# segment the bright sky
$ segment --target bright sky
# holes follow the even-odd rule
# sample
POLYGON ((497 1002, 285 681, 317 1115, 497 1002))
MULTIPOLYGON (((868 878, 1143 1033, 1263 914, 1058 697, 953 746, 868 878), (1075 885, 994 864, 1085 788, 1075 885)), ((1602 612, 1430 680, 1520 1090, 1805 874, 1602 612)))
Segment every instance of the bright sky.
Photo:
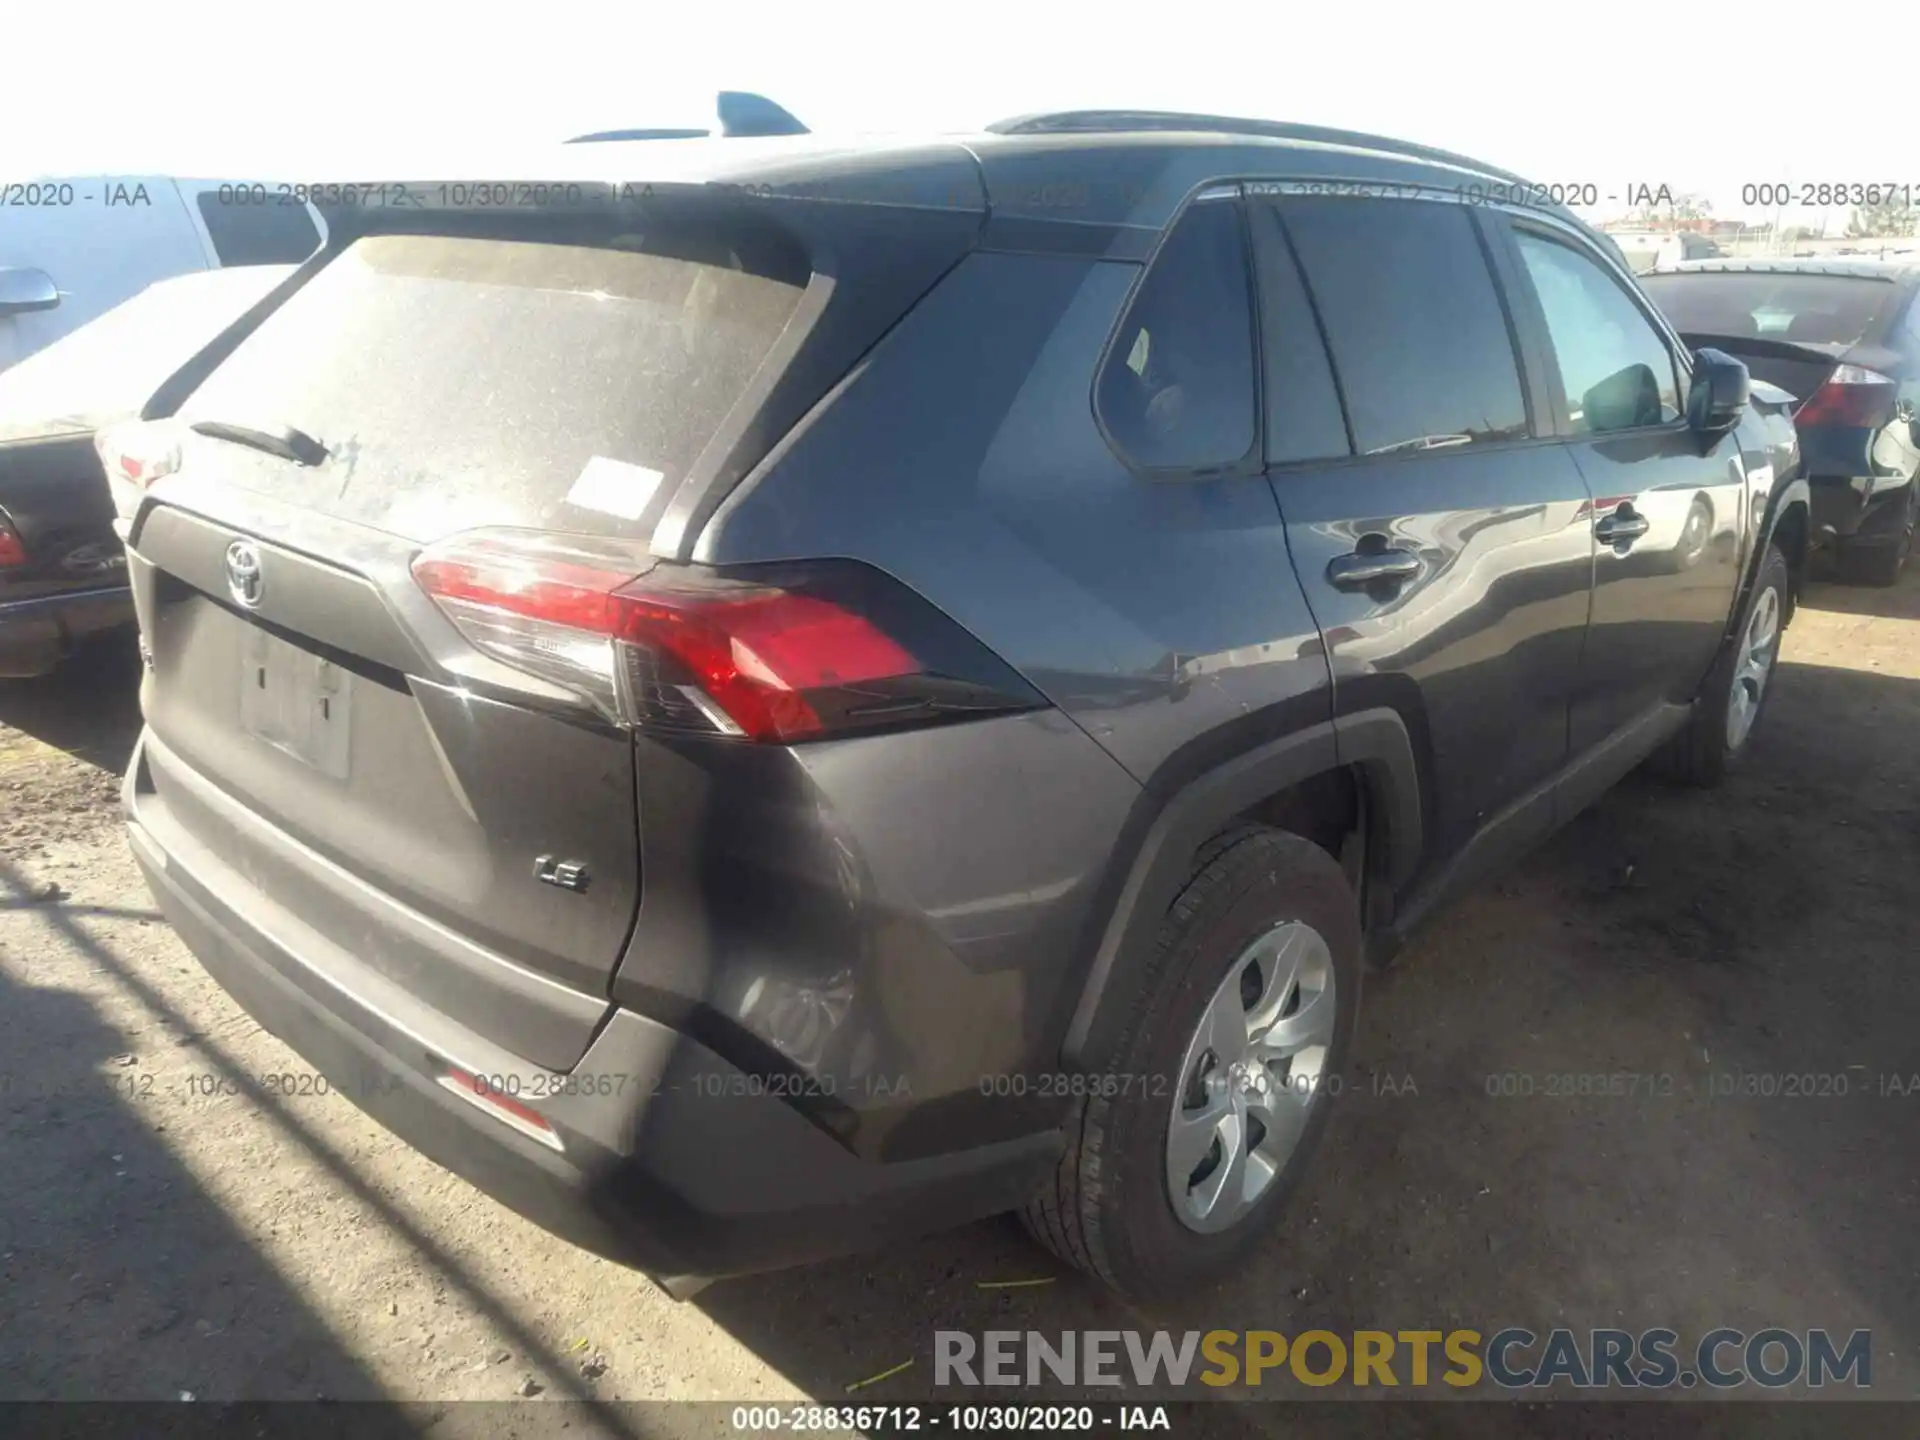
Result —
MULTIPOLYGON (((1836 89, 1871 83, 1857 26, 1810 23, 1808 9, 1663 0, 1594 6, 1466 0, 1451 4, 1223 3, 1193 0, 1137 5, 793 3, 693 0, 673 6, 552 0, 415 11, 395 1, 337 0, 303 6, 187 0, 159 6, 70 0, 20 7, 7 20, 9 61, 0 95, 0 179, 59 173, 146 172, 286 179, 378 178, 423 144, 459 140, 483 157, 489 146, 710 115, 714 90, 749 89, 774 97, 816 130, 958 130, 1035 109, 1117 106, 1198 110, 1364 128, 1462 151, 1545 183, 1596 183, 1602 217, 1626 210, 1626 188, 1641 183, 1706 193, 1718 217, 1773 214, 1741 203, 1742 185, 1763 182, 1896 182, 1920 196, 1908 94, 1884 92, 1884 123, 1875 123, 1874 96, 1836 89), (1809 77, 1830 77, 1832 106, 1809 77)), ((1796 207, 1781 217, 1789 225, 1821 218, 1796 207)))

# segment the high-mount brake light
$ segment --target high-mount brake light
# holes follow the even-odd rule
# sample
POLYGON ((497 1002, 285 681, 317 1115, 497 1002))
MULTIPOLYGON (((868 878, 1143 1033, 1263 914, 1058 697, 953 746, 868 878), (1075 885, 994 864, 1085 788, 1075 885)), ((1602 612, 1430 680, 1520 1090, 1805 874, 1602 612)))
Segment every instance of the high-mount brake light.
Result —
POLYGON ((497 660, 575 693, 617 724, 780 743, 956 720, 1044 705, 1035 691, 963 630, 897 582, 855 561, 827 561, 756 568, 747 578, 693 566, 658 564, 640 548, 614 541, 522 531, 480 531, 454 536, 422 551, 412 566, 415 579, 471 644, 497 660))

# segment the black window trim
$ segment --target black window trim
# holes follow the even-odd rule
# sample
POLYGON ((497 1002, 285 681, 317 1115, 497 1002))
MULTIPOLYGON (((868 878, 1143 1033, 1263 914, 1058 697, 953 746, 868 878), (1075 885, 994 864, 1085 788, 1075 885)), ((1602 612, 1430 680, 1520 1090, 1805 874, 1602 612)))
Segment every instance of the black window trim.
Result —
MULTIPOLYGON (((1266 469, 1275 475, 1337 466, 1417 463, 1440 455, 1495 454, 1564 441, 1555 428, 1554 413, 1547 408, 1549 390, 1539 385, 1526 348, 1527 331, 1513 308, 1502 260, 1504 243, 1488 234, 1481 213, 1490 207, 1482 200, 1415 183, 1341 182, 1264 177, 1245 183, 1243 203, 1264 201, 1274 208, 1290 257, 1294 259, 1314 317, 1346 425, 1350 455, 1272 462, 1266 469), (1509 341, 1529 433, 1524 436, 1433 450, 1391 451, 1371 454, 1360 451, 1352 427, 1346 385, 1328 340, 1317 297, 1297 256, 1286 218, 1286 200, 1297 197, 1363 201, 1408 200, 1457 206, 1466 211, 1499 305, 1509 341)), ((1261 417, 1264 424, 1265 394, 1261 393, 1261 417)))
POLYGON ((1266 471, 1343 463, 1359 456, 1346 390, 1334 358, 1320 304, 1309 283, 1276 196, 1244 192, 1242 205, 1247 231, 1249 259, 1254 279, 1254 308, 1260 384, 1258 396, 1262 433, 1260 450, 1266 471), (1278 461, 1266 458, 1267 370, 1268 355, 1265 294, 1260 278, 1263 271, 1260 243, 1252 224, 1252 204, 1264 202, 1272 213, 1282 253, 1274 257, 1275 263, 1291 267, 1312 319, 1316 338, 1330 378, 1348 448, 1344 455, 1278 461))
POLYGON ((1093 367, 1088 404, 1097 430, 1111 453, 1138 477, 1164 483, 1203 482, 1262 475, 1265 471, 1264 363, 1252 236, 1245 209, 1244 186, 1237 180, 1210 180, 1194 187, 1159 234, 1148 257, 1140 264, 1093 367), (1100 406, 1100 388, 1145 286, 1172 235, 1196 205, 1203 204, 1232 205, 1240 233, 1242 261, 1247 288, 1247 319, 1254 386, 1252 396, 1254 432, 1250 450, 1235 459, 1208 466, 1151 466, 1140 461, 1113 435, 1100 406))
POLYGON ((1635 278, 1572 228, 1545 217, 1502 207, 1501 242, 1509 253, 1517 303, 1527 312, 1529 326, 1536 332, 1542 375, 1555 429, 1563 439, 1582 441, 1623 437, 1674 434, 1688 430, 1693 355, 1662 314, 1641 291, 1635 278), (1517 245, 1523 232, 1563 246, 1600 267, 1644 319, 1665 348, 1674 371, 1679 414, 1676 420, 1601 432, 1577 431, 1572 424, 1565 385, 1543 309, 1517 245))
POLYGON ((1153 481, 1199 481, 1365 464, 1418 462, 1454 450, 1361 454, 1353 436, 1345 385, 1327 339, 1318 304, 1285 227, 1284 201, 1295 196, 1373 200, 1409 200, 1460 206, 1468 212, 1507 325, 1530 434, 1463 447, 1475 453, 1497 453, 1565 442, 1576 437, 1566 416, 1563 387, 1537 298, 1523 272, 1512 232, 1515 223, 1536 229, 1595 261, 1613 277, 1663 340, 1675 365, 1683 414, 1679 421, 1607 434, 1634 435, 1687 428, 1685 400, 1692 381, 1692 353, 1660 312, 1646 301, 1633 274, 1573 224, 1547 208, 1519 205, 1461 187, 1454 190, 1424 180, 1390 181, 1370 178, 1268 172, 1213 176, 1194 185, 1143 258, 1094 367, 1088 402, 1096 427, 1110 450, 1132 473, 1153 481), (1100 381, 1160 250, 1193 205, 1202 202, 1234 204, 1239 209, 1249 295, 1255 378, 1255 438, 1250 452, 1238 461, 1207 468, 1144 466, 1108 430, 1097 399, 1100 381), (1257 246, 1247 206, 1259 200, 1272 205, 1281 218, 1280 228, 1311 306, 1353 452, 1348 455, 1266 463, 1266 353, 1257 246))

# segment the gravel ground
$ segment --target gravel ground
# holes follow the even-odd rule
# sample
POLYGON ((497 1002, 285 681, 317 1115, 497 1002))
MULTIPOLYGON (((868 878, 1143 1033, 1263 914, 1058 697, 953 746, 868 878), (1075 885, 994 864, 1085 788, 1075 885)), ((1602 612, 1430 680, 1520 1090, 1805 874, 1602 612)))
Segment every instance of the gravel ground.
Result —
MULTIPOLYGON (((1920 1400, 1920 1093, 1880 1094, 1881 1077, 1920 1074, 1920 988, 1914 980, 1920 823, 1920 574, 1892 593, 1816 585, 1787 640, 1773 707, 1745 772, 1707 796, 1631 779, 1516 872, 1452 907, 1370 988, 1353 1073, 1321 1155, 1278 1234, 1239 1280, 1208 1296, 1143 1313, 1060 1271, 1009 1222, 993 1221, 875 1255, 717 1286, 678 1305, 635 1275, 568 1248, 415 1155, 339 1097, 273 1094, 261 1078, 304 1067, 212 985, 152 909, 116 823, 116 776, 137 727, 132 646, 108 644, 45 683, 0 683, 0 1396, 401 1399, 846 1399, 846 1385, 912 1359, 914 1366, 858 1394, 875 1403, 928 1396, 934 1329, 1472 1328, 1585 1326, 1873 1329, 1875 1395, 1920 1400), (1711 1099, 1712 1077, 1737 1072, 1846 1075, 1848 1097, 1711 1099), (1676 1077, 1667 1096, 1549 1098, 1548 1075, 1623 1072, 1676 1077), (1535 1076, 1532 1097, 1489 1096, 1488 1076, 1535 1076), (1058 1276, 1044 1286, 983 1290, 982 1283, 1058 1276)), ((1235 1427, 1258 1425, 1255 1407, 1232 1407, 1235 1427)))

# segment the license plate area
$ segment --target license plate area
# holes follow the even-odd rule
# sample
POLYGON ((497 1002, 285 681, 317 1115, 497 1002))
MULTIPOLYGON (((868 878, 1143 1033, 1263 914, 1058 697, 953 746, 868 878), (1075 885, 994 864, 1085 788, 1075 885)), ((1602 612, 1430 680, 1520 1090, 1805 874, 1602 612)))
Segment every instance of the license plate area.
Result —
POLYGON ((349 739, 353 675, 327 660, 303 650, 251 625, 247 627, 241 647, 238 706, 242 728, 249 734, 334 779, 345 780, 349 772, 349 739))

